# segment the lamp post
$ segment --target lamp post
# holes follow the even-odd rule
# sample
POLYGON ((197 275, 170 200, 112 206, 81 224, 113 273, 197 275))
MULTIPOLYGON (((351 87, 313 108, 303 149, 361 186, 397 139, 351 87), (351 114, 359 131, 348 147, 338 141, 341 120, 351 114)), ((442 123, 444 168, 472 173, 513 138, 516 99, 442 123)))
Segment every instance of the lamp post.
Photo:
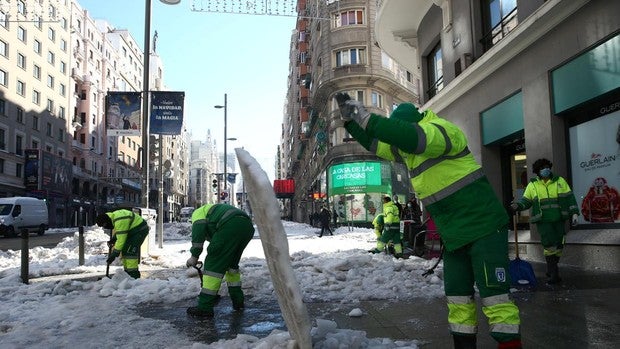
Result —
MULTIPOLYGON (((150 43, 151 21, 151 0, 145 0, 145 17, 144 36, 143 65, 142 112, 142 187, 141 185, 142 193, 142 207, 148 208, 149 200, 148 188, 149 174, 149 139, 148 135, 149 129, 148 125, 149 103, 149 92, 150 86, 149 81, 150 71, 149 73, 150 63, 150 43)), ((160 0, 163 4, 174 5, 179 4, 181 0, 160 0)))
MULTIPOLYGON (((215 105, 214 108, 219 109, 223 108, 224 110, 224 162, 224 170, 223 174, 224 178, 223 177, 224 183, 224 190, 227 194, 227 138, 227 95, 225 92, 224 97, 224 105, 215 105)), ((220 195, 220 193, 217 194, 220 195)))

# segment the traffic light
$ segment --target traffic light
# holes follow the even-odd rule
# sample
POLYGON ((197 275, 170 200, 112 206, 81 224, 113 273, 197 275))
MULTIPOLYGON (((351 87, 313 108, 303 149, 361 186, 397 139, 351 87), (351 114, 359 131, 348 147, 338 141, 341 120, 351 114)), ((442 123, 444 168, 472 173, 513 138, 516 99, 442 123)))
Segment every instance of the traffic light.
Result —
POLYGON ((151 164, 155 164, 159 162, 159 151, 160 153, 159 145, 159 141, 157 137, 153 135, 149 135, 149 157, 151 164))
POLYGON ((218 187, 218 181, 217 179, 213 179, 212 184, 212 186, 214 189, 218 187))

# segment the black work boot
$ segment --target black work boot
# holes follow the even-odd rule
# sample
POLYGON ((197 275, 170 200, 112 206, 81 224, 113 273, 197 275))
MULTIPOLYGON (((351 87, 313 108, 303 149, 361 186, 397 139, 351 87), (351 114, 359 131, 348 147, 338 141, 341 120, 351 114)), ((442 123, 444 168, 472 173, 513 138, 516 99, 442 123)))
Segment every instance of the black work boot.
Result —
POLYGON ((220 296, 218 295, 214 295, 200 294, 198 297, 198 306, 192 307, 187 308, 187 314, 191 316, 198 317, 214 317, 214 312, 213 307, 218 303, 220 296))
POLYGON ((547 280, 547 284, 557 284, 561 282, 561 279, 559 275, 559 269, 558 264, 559 260, 559 256, 554 255, 552 256, 545 257, 547 258, 548 267, 549 271, 549 279, 547 280))
POLYGON ((476 349, 477 341, 476 336, 474 335, 459 335, 453 334, 454 346, 455 349, 476 349))

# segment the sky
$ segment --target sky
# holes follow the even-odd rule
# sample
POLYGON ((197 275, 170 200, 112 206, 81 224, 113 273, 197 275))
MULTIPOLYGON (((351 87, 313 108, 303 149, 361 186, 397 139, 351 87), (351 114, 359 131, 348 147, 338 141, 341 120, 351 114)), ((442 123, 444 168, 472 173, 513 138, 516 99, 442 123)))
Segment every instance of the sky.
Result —
MULTIPOLYGON (((193 0, 183 0, 177 5, 166 5, 157 0, 152 0, 151 21, 151 38, 156 30, 158 34, 156 49, 164 64, 164 83, 171 91, 185 91, 185 114, 186 124, 194 140, 205 140, 208 129, 217 141, 219 152, 223 151, 224 127, 224 111, 213 106, 224 104, 224 94, 227 94, 227 138, 237 138, 237 141, 228 141, 228 153, 234 148, 242 147, 250 152, 268 171, 268 175, 272 178, 277 147, 280 140, 289 69, 290 38, 296 22, 295 17, 202 12, 192 11, 193 0)), ((128 29, 140 47, 143 48, 144 32, 145 2, 133 0, 79 0, 80 6, 89 11, 92 18, 105 19, 117 29, 128 29)))
MULTIPOLYGON (((169 321, 142 316, 137 308, 162 307, 184 301, 192 303, 201 290, 195 270, 185 267, 191 244, 189 223, 165 223, 163 249, 153 241, 147 257, 143 258, 140 269, 147 276, 134 280, 124 273, 117 259, 111 267, 112 278, 95 279, 105 274, 108 235, 97 226, 85 227, 85 263, 81 267, 78 262, 78 233, 76 229, 50 229, 45 233, 74 232, 72 236, 64 238, 55 248, 34 247, 29 250, 30 284, 22 283, 20 277, 21 251, 0 251, 0 340, 3 348, 62 348, 70 346, 84 348, 183 348, 202 349, 225 348, 285 348, 291 343, 287 332, 272 331, 262 339, 240 333, 237 337, 209 342, 197 342, 169 321), (90 280, 77 280, 81 276, 92 276, 90 280)), ((342 227, 335 230, 333 236, 317 237, 318 228, 301 223, 283 221, 293 268, 303 294, 303 301, 333 302, 339 311, 349 316, 368 316, 355 306, 363 300, 392 300, 395 293, 402 299, 443 297, 442 262, 429 278, 420 275, 436 261, 414 257, 404 260, 381 254, 370 254, 366 251, 375 246, 374 234, 371 229, 342 227)), ((258 231, 244 252, 240 264, 247 311, 251 311, 253 304, 277 302, 258 231)), ((353 341, 364 347, 399 348, 417 349, 421 342, 412 337, 410 341, 385 338, 366 338, 366 332, 340 328, 331 320, 313 318, 311 335, 315 348, 351 347, 353 341)), ((216 315, 223 310, 215 307, 216 315)), ((226 293, 226 286, 219 293, 226 293)))

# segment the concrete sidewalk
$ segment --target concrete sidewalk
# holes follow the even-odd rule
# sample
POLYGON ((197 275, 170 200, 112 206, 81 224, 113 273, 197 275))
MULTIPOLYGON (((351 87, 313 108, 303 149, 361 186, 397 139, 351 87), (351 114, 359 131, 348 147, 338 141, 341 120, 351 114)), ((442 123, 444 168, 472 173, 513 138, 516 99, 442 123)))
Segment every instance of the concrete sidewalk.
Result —
MULTIPOLYGON (((620 348, 620 273, 602 272, 592 272, 561 267, 562 285, 551 287, 544 285, 544 265, 532 263, 540 284, 535 291, 521 291, 513 293, 513 298, 520 309, 522 325, 522 340, 524 348, 573 348, 577 349, 592 348, 620 348)), ((347 316, 348 310, 329 312, 331 304, 308 304, 311 316, 334 320, 338 327, 366 331, 368 337, 388 337, 394 339, 417 339, 422 341, 421 348, 453 348, 452 340, 447 325, 447 307, 443 298, 437 299, 422 298, 417 300, 394 303, 379 301, 363 302, 356 306, 364 312, 364 316, 357 318, 347 316)), ((478 314, 479 323, 478 348, 496 348, 497 344, 489 335, 485 317, 479 309, 478 314)))
MULTIPOLYGON (((522 339, 524 348, 574 349, 595 348, 617 348, 620 344, 620 303, 617 298, 620 293, 620 273, 583 271, 577 269, 561 268, 562 284, 552 288, 544 285, 544 265, 532 263, 541 284, 537 290, 514 292, 513 297, 520 309, 522 325, 522 339)), ((443 297, 434 299, 422 298, 402 302, 366 301, 353 305, 343 305, 339 303, 306 303, 311 320, 319 318, 336 321, 339 329, 364 330, 367 338, 382 338, 420 340, 420 348, 436 348, 441 349, 453 347, 447 324, 447 308, 443 297), (348 313, 355 308, 360 308, 365 315, 359 317, 349 317, 348 313)), ((194 300, 174 304, 156 305, 140 310, 140 315, 170 322, 186 333, 191 340, 208 343, 223 339, 231 339, 242 333, 264 338, 275 329, 286 330, 277 302, 267 302, 253 303, 250 297, 243 312, 233 312, 228 297, 224 297, 219 305, 214 319, 196 319, 186 316, 185 309, 194 304, 194 300)), ((478 348, 496 348, 497 344, 489 335, 485 317, 479 309, 479 323, 478 348)))

